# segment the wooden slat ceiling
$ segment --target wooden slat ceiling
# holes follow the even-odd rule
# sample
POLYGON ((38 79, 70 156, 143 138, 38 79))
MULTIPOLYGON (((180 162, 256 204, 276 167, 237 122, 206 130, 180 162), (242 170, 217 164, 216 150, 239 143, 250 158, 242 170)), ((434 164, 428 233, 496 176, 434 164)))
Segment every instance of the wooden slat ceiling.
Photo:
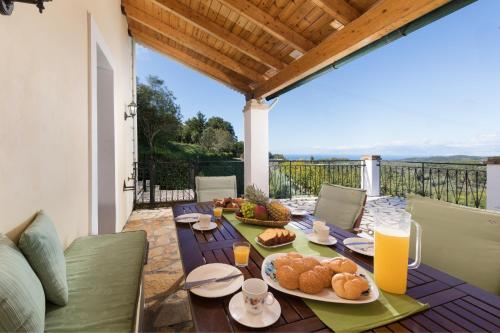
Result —
POLYGON ((166 55, 242 93, 248 98, 263 98, 313 73, 319 69, 353 52, 445 4, 451 0, 238 0, 122 0, 131 33, 137 41, 166 55))

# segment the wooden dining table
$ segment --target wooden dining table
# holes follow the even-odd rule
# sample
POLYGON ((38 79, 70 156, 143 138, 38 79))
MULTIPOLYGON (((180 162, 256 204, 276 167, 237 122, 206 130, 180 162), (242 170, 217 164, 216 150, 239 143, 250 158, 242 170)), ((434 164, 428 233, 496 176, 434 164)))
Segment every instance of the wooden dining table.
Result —
MULTIPOLYGON (((468 284, 461 280, 438 270, 422 264, 417 270, 408 270, 408 289, 406 294, 421 302, 430 304, 429 309, 388 325, 374 329, 370 332, 500 332, 500 297, 468 284)), ((202 232, 194 230, 190 224, 176 223, 176 227, 181 257, 185 276, 199 266, 210 263, 219 263, 234 264, 232 245, 236 241, 244 240, 243 236, 223 217, 215 230, 202 232)), ((206 332, 255 331, 239 324, 229 314, 228 305, 232 295, 219 298, 203 298, 189 293, 190 304, 193 322, 197 331, 206 332)), ((324 332, 331 331, 300 298, 272 290, 283 311, 278 321, 262 331, 298 332, 324 332)), ((332 248, 341 255, 350 258, 369 271, 373 271, 373 262, 372 258, 353 252, 344 246, 342 240, 356 235, 331 225, 331 235, 339 240, 332 248)), ((252 277, 261 278, 261 265, 264 259, 252 246, 248 266, 241 269, 246 279, 252 277)), ((212 214, 212 203, 190 203, 177 205, 173 208, 174 216, 189 213, 199 213, 212 214)), ((312 228, 313 216, 293 217, 289 225, 308 233, 312 228)))

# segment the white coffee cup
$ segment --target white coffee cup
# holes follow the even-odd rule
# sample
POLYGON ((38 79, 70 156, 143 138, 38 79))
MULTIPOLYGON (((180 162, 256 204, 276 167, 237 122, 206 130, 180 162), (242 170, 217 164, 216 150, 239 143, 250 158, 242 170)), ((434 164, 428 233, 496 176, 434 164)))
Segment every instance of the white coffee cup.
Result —
POLYGON ((207 214, 201 214, 199 218, 199 224, 201 228, 209 228, 212 216, 207 214))
POLYGON ((265 305, 270 305, 274 303, 275 299, 272 293, 268 291, 268 286, 263 280, 255 278, 251 278, 244 281, 242 286, 242 290, 244 301, 245 308, 249 313, 256 314, 260 314, 263 310, 265 305))
POLYGON ((317 227, 320 226, 324 226, 326 225, 325 222, 321 221, 314 221, 313 224, 313 232, 316 233, 317 233, 317 227))
POLYGON ((317 238, 320 242, 324 242, 328 241, 329 237, 330 228, 328 226, 324 225, 323 226, 319 226, 316 228, 316 232, 317 238))

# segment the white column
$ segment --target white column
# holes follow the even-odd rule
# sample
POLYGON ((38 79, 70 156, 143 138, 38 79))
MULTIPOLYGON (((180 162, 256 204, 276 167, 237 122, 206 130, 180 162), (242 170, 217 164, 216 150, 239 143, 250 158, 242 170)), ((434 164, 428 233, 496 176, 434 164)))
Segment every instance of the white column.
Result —
POLYGON ((367 196, 380 196, 380 161, 381 159, 379 155, 366 155, 362 157, 365 165, 362 170, 361 177, 361 188, 366 190, 367 196))
POLYGON ((486 205, 487 210, 493 210, 500 211, 500 156, 495 157, 489 157, 487 160, 487 178, 486 205))
POLYGON ((270 107, 266 104, 255 99, 250 99, 246 104, 243 111, 244 115, 244 179, 245 187, 252 184, 259 188, 267 195, 269 194, 269 111, 270 107))

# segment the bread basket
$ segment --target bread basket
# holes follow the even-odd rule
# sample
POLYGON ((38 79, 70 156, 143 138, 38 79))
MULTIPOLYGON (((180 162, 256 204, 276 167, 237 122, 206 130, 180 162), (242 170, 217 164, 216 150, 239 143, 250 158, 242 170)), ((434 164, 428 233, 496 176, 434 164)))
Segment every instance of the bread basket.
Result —
POLYGON ((256 225, 270 227, 283 227, 289 223, 291 221, 285 221, 265 220, 261 220, 250 218, 246 218, 235 215, 236 219, 237 219, 243 223, 256 225))

